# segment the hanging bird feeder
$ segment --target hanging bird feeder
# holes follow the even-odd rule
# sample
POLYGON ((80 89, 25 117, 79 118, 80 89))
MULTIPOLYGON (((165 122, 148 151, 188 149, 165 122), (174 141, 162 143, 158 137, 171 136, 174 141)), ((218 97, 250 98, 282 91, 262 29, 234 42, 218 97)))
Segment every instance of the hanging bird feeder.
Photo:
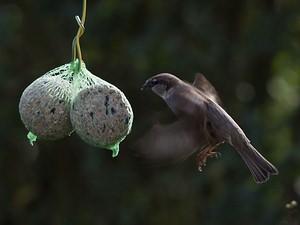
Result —
POLYGON ((85 64, 82 59, 82 55, 79 41, 85 30, 84 26, 86 15, 86 0, 84 0, 83 5, 82 20, 77 15, 75 18, 79 26, 78 32, 73 41, 72 46, 72 62, 58 67, 48 72, 29 85, 24 91, 20 99, 19 108, 20 116, 25 126, 29 131, 27 136, 31 144, 38 138, 49 140, 54 140, 66 137, 74 131, 86 142, 93 146, 109 149, 113 151, 113 157, 117 156, 119 151, 119 143, 130 133, 133 120, 133 112, 129 102, 123 92, 113 85, 102 79, 94 75, 87 69, 85 64))

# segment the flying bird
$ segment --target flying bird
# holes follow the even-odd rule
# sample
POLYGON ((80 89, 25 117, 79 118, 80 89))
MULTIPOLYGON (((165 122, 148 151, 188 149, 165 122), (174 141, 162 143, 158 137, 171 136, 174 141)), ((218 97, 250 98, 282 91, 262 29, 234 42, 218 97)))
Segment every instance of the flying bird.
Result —
POLYGON ((185 160, 194 153, 198 151, 196 160, 198 168, 201 172, 209 157, 219 157, 220 153, 213 150, 221 144, 226 143, 230 145, 238 152, 245 162, 251 173, 254 179, 258 183, 262 183, 268 180, 270 175, 274 175, 278 174, 278 170, 253 147, 243 131, 227 112, 221 106, 221 102, 214 87, 202 74, 196 74, 193 84, 186 83, 170 73, 162 73, 148 79, 143 86, 141 90, 151 90, 164 100, 177 118, 175 122, 165 125, 157 124, 145 135, 136 142, 135 147, 137 154, 146 160, 155 164, 170 164, 185 160))

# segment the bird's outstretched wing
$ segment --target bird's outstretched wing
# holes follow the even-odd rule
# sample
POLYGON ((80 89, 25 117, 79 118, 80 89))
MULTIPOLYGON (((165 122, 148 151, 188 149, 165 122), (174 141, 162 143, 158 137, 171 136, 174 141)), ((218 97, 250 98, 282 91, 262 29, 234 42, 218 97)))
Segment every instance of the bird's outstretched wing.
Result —
POLYGON ((216 90, 213 86, 206 78, 202 73, 197 73, 195 76, 195 77, 194 81, 192 85, 197 89, 201 91, 206 97, 219 104, 220 106, 221 104, 221 99, 220 99, 216 90))
POLYGON ((199 131, 196 124, 189 121, 185 119, 180 119, 175 122, 170 124, 164 125, 157 124, 144 136, 137 141, 134 146, 137 156, 142 158, 144 162, 150 165, 160 165, 173 164, 184 160, 194 153, 194 152, 207 146, 207 142, 203 135, 199 131))

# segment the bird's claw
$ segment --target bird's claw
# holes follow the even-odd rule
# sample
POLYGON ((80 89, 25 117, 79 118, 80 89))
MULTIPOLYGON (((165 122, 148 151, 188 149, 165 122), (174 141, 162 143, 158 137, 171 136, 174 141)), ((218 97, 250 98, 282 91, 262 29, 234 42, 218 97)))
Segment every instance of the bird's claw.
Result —
POLYGON ((214 157, 218 159, 219 158, 222 156, 220 152, 211 152, 210 157, 213 158, 214 157))
POLYGON ((203 163, 199 163, 198 166, 198 171, 201 172, 202 172, 202 167, 207 165, 206 164, 205 162, 201 162, 203 163))
POLYGON ((207 151, 201 151, 197 156, 197 161, 198 169, 201 173, 202 171, 202 167, 205 166, 206 166, 206 162, 208 157, 212 158, 214 157, 219 158, 221 157, 221 153, 219 152, 213 152, 212 149, 208 149, 207 151))
POLYGON ((200 166, 198 166, 198 171, 201 172, 202 172, 202 167, 200 166))

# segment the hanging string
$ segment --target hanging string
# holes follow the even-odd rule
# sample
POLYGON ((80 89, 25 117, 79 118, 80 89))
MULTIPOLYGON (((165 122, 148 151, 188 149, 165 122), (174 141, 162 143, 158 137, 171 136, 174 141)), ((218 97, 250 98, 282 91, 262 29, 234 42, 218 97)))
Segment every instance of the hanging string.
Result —
POLYGON ((77 56, 78 54, 79 64, 78 72, 81 68, 82 60, 82 56, 80 44, 80 38, 83 34, 85 30, 84 24, 86 19, 86 0, 83 0, 83 6, 81 20, 80 18, 77 14, 75 17, 75 18, 79 27, 77 34, 74 38, 72 44, 72 53, 73 61, 74 63, 77 58, 77 56))

